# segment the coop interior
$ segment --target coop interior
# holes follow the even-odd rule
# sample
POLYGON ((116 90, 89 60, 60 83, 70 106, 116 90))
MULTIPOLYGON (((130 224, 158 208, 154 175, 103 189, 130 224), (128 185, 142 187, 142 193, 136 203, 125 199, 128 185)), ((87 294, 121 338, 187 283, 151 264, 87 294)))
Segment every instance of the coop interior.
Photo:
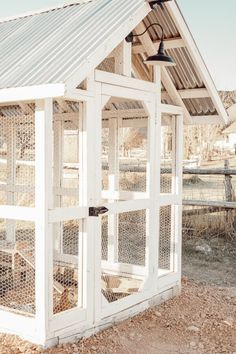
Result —
MULTIPOLYGON (((150 190, 148 169, 150 157, 149 150, 149 114, 143 102, 112 97, 102 110, 101 159, 101 197, 102 203, 111 205, 119 201, 136 200, 148 197, 150 190)), ((101 290, 105 302, 110 303, 141 291, 144 285, 147 268, 147 255, 149 226, 148 209, 137 209, 134 202, 134 208, 126 211, 110 213, 101 217, 101 290)), ((0 200, 1 206, 14 206, 35 207, 35 107, 33 103, 26 107, 16 106, 1 107, 0 114, 0 200)), ((29 316, 35 316, 35 231, 35 223, 18 220, 14 215, 14 219, 0 219, 0 307, 29 316)), ((81 103, 55 99, 53 107, 53 200, 55 208, 77 206, 82 204, 80 194, 83 188, 82 183, 80 140, 82 114, 81 103)), ((56 314, 82 305, 83 220, 72 220, 53 223, 53 313, 56 314)), ((163 276, 173 271, 174 240, 173 236, 174 220, 174 212, 172 205, 160 207, 159 275, 163 276)), ((172 172, 174 164, 174 147, 173 120, 169 117, 163 117, 161 144, 161 193, 172 193, 172 172)))

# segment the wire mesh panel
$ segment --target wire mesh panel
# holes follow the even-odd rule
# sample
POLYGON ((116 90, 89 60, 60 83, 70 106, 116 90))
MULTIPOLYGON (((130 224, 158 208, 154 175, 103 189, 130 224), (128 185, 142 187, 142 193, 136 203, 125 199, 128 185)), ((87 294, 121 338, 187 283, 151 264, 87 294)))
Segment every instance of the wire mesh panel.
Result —
POLYGON ((17 221, 15 224, 15 241, 11 242, 7 240, 7 230, 8 220, 0 219, 0 306, 6 307, 14 311, 22 313, 26 315, 33 315, 35 312, 35 227, 34 223, 30 222, 17 221))
POLYGON ((34 117, 30 115, 21 116, 7 117, 0 117, 0 203, 3 204, 23 206, 30 207, 34 207, 34 196, 35 174, 35 130, 34 117))
POLYGON ((74 112, 68 118, 62 119, 63 116, 54 114, 54 121, 53 125, 54 133, 54 154, 53 158, 54 162, 54 186, 55 194, 54 199, 55 207, 69 207, 78 205, 79 201, 79 159, 79 148, 80 118, 79 105, 73 105, 68 107, 69 103, 63 102, 63 107, 64 105, 69 109, 73 109, 74 112))
POLYGON ((147 174, 148 152, 149 143, 148 138, 148 116, 141 101, 126 101, 112 97, 103 111, 102 149, 102 164, 103 168, 102 175, 103 176, 102 185, 104 190, 114 191, 146 192, 147 186, 147 174))
POLYGON ((132 211, 118 214, 114 216, 117 222, 116 236, 113 233, 113 229, 109 228, 107 215, 102 218, 102 242, 101 246, 102 260, 102 292, 108 302, 113 302, 133 294, 139 292, 144 279, 144 268, 140 267, 135 269, 135 266, 145 266, 146 248, 146 230, 147 226, 146 219, 146 210, 141 210, 137 211, 132 211), (116 238, 115 244, 114 242, 114 238, 116 238))
MULTIPOLYGON (((78 307, 79 301, 79 285, 78 280, 82 281, 79 276, 79 238, 81 226, 81 222, 77 220, 73 220, 62 223, 62 240, 61 238, 62 247, 61 252, 54 251, 53 260, 53 312, 54 314, 66 311, 70 309, 78 307)), ((54 245, 57 241, 55 234, 54 236, 54 245)))
POLYGON ((175 249, 175 244, 174 225, 174 221, 173 206, 169 205, 168 206, 164 206, 160 208, 160 228, 159 251, 159 271, 162 276, 162 270, 164 275, 166 270, 167 271, 173 270, 173 260, 175 249))
POLYGON ((119 214, 119 230, 118 239, 118 261, 122 263, 126 263, 136 265, 145 266, 146 237, 146 213, 145 209, 140 211, 133 211, 119 214))
POLYGON ((148 150, 148 138, 147 119, 143 119, 143 127, 141 124, 139 128, 129 127, 121 127, 120 130, 120 172, 120 190, 135 191, 141 192, 145 192, 147 187, 146 182, 148 150))

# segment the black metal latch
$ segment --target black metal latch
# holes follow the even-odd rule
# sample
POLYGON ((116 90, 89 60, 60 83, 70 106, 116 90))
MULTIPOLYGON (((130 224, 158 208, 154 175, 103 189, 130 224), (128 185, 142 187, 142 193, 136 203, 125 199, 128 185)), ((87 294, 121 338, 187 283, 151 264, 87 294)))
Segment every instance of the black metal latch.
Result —
POLYGON ((100 207, 90 207, 89 210, 89 216, 95 217, 99 217, 97 216, 102 215, 108 212, 109 211, 106 207, 102 206, 100 207))

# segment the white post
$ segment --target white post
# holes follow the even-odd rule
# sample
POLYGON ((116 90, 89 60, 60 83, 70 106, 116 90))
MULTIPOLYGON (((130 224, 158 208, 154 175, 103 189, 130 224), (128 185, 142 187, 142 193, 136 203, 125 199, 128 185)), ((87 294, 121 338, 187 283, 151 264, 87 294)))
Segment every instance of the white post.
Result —
MULTIPOLYGON (((108 164, 109 168, 108 175, 108 188, 109 192, 114 193, 119 190, 119 147, 120 143, 119 138, 119 127, 121 119, 110 118, 109 121, 109 139, 108 137, 109 142, 108 147, 109 145, 108 154, 108 164)), ((113 263, 118 261, 118 214, 108 215, 108 261, 113 263)), ((109 200, 109 203, 113 203, 115 200, 109 200)))
MULTIPOLYGON (((95 95, 83 103, 83 117, 80 128, 80 168, 81 172, 80 177, 80 202, 85 206, 92 207, 100 205, 101 199, 101 131, 102 123, 101 110, 102 106, 101 93, 101 84, 95 84, 93 72, 89 81, 91 90, 95 95)), ((99 319, 101 308, 101 230, 99 217, 87 217, 83 223, 83 268, 83 286, 82 290, 83 298, 83 306, 88 309, 88 313, 87 320, 90 325, 94 325, 94 317, 99 319)))
POLYGON ((132 64, 132 44, 127 42, 124 40, 118 47, 116 51, 115 49, 115 73, 118 74, 130 77, 131 76, 132 64))
POLYGON ((153 172, 154 180, 152 184, 150 193, 152 193, 154 200, 154 207, 153 216, 155 228, 155 237, 153 242, 154 254, 154 265, 155 273, 154 271, 155 279, 154 286, 156 291, 158 287, 158 276, 159 254, 160 227, 160 202, 161 188, 160 190, 161 182, 161 68, 157 66, 153 68, 153 80, 157 86, 157 91, 155 103, 155 119, 154 134, 154 138, 155 146, 154 144, 153 165, 153 172))
MULTIPOLYGON (((171 155, 172 159, 171 164, 171 192, 173 196, 177 194, 178 193, 177 182, 178 184, 177 165, 177 161, 178 147, 177 143, 178 137, 176 129, 177 128, 176 121, 177 120, 176 116, 172 116, 171 119, 171 123, 170 123, 172 135, 172 148, 171 155)), ((177 251, 176 249, 177 245, 176 240, 176 235, 178 235, 178 233, 176 228, 176 224, 177 222, 175 212, 176 207, 173 203, 171 206, 171 230, 170 251, 170 271, 173 272, 175 271, 175 256, 177 251)), ((178 241, 178 236, 177 239, 178 241)))
MULTIPOLYGON (((63 136, 63 120, 59 120, 54 122, 54 138, 53 171, 53 175, 54 185, 53 185, 55 190, 62 188, 63 168, 63 147, 64 143, 63 136)), ((63 251, 62 238, 62 224, 59 222, 53 225, 53 229, 55 240, 54 247, 56 251, 60 253, 63 251)), ((61 195, 54 195, 54 203, 57 208, 61 207, 61 201, 62 199, 61 195)))
POLYGON ((177 272, 179 276, 179 282, 181 279, 181 274, 182 268, 181 270, 182 258, 182 192, 183 186, 182 188, 183 178, 183 118, 183 114, 177 116, 176 121, 176 193, 178 196, 178 205, 175 206, 175 216, 174 214, 175 220, 175 242, 176 248, 175 252, 174 267, 175 272, 177 272))
MULTIPOLYGON (((14 188, 16 181, 16 141, 15 136, 14 119, 12 119, 12 121, 8 124, 10 124, 10 128, 7 132, 7 184, 13 187, 14 188)), ((16 221, 12 220, 7 220, 6 223, 6 239, 11 242, 15 242, 15 235, 16 221)), ((15 205, 15 195, 14 191, 8 191, 7 194, 7 204, 10 205, 15 205)))
MULTIPOLYGON (((156 228, 156 241, 155 245, 156 249, 156 263, 157 273, 158 275, 159 261, 159 253, 160 231, 160 214, 161 184, 161 145, 162 141, 161 132, 162 132, 161 127, 162 116, 161 109, 161 67, 154 67, 153 69, 154 81, 157 85, 156 107, 155 122, 155 155, 154 160, 155 158, 154 167, 155 171, 153 172, 155 176, 155 206, 156 228)), ((158 287, 158 279, 157 281, 157 289, 158 287)))
POLYGON ((37 337, 42 342, 46 342, 49 323, 49 319, 52 315, 53 309, 53 277, 52 250, 53 246, 52 233, 52 225, 49 224, 48 213, 52 207, 53 201, 52 164, 53 146, 53 128, 52 124, 53 118, 53 102, 51 98, 36 101, 35 116, 35 205, 37 218, 36 222, 35 245, 35 283, 36 309, 37 337))

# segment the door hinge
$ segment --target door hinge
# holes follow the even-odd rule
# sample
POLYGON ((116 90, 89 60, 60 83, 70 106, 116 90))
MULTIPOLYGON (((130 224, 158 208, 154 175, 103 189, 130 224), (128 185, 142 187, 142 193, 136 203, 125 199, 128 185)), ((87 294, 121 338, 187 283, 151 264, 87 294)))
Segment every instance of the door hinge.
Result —
POLYGON ((109 211, 106 207, 102 206, 100 207, 89 207, 89 216, 95 217, 99 217, 97 216, 102 215, 108 212, 109 211))

